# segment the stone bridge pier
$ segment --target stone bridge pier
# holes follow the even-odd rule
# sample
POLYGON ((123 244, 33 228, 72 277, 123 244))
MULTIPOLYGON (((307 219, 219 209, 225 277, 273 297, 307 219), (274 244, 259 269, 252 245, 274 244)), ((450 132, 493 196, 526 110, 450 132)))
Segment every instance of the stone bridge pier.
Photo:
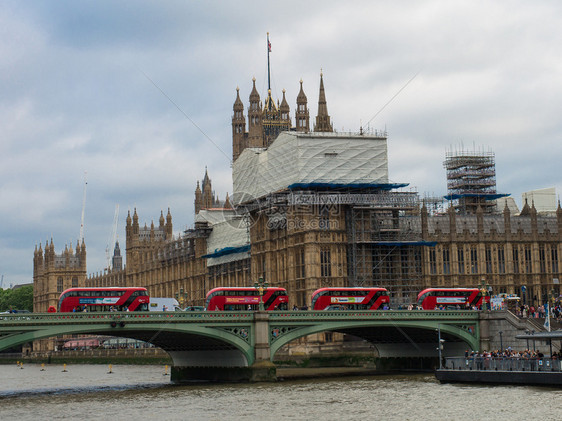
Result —
POLYGON ((174 362, 171 372, 171 380, 176 383, 206 380, 210 381, 231 382, 238 382, 245 381, 252 382, 277 381, 276 366, 271 361, 271 351, 269 337, 269 312, 255 312, 251 329, 254 335, 251 335, 253 355, 244 355, 239 349, 234 349, 169 352, 174 362))

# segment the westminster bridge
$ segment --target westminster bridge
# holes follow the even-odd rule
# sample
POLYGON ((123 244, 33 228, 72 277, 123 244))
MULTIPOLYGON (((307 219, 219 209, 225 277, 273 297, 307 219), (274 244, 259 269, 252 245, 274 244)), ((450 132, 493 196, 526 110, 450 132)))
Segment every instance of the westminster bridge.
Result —
POLYGON ((506 335, 511 325, 513 336, 526 327, 517 325, 518 319, 509 312, 445 311, 315 311, 231 312, 207 311, 197 312, 122 312, 62 313, 24 313, 0 315, 0 351, 41 339, 62 335, 86 334, 91 335, 107 335, 141 340, 153 344, 167 352, 173 360, 172 381, 202 378, 217 380, 275 380, 274 356, 283 346, 300 338, 328 331, 353 335, 369 342, 380 358, 408 357, 412 358, 437 357, 437 346, 440 338, 444 344, 443 356, 463 355, 465 350, 491 349, 495 341, 494 329, 505 329, 506 335))

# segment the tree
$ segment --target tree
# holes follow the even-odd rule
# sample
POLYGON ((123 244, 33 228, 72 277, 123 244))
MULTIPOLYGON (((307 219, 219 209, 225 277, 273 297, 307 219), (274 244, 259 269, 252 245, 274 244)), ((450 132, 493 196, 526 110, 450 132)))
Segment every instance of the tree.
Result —
POLYGON ((12 309, 33 311, 33 286, 24 286, 19 288, 13 289, 0 289, 0 312, 8 311, 12 309))

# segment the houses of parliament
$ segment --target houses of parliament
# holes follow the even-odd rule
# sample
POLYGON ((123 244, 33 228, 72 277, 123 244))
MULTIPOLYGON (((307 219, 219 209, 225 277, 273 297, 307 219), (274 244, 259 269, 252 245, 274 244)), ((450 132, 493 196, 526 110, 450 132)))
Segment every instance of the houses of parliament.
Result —
POLYGON ((562 209, 559 204, 550 212, 539 212, 532 201, 525 203, 520 212, 509 207, 496 191, 494 155, 468 151, 448 155, 444 163, 447 172, 448 206, 438 211, 417 193, 403 189, 409 183, 390 183, 388 173, 387 132, 360 130, 355 133, 334 131, 327 105, 324 75, 320 74, 317 113, 312 126, 307 97, 301 80, 294 113, 294 125, 284 89, 281 101, 274 101, 269 88, 262 103, 254 79, 246 111, 237 87, 232 116, 233 193, 220 200, 214 193, 208 171, 195 188, 195 216, 193 228, 174 235, 171 209, 160 212, 157 226, 138 223, 142 209, 130 211, 126 218, 125 263, 119 243, 115 244, 111 267, 89 276, 86 265, 86 244, 82 242, 57 254, 53 240, 37 247, 34 253, 34 312, 44 312, 52 305, 56 306, 61 292, 71 286, 145 286, 151 296, 177 297, 182 305, 204 305, 206 293, 212 288, 222 286, 252 286, 261 277, 271 285, 287 288, 290 306, 310 305, 311 292, 323 286, 380 286, 388 288, 393 306, 415 302, 418 292, 427 287, 486 287, 491 293, 517 294, 527 303, 541 304, 554 294, 560 295, 562 227, 562 209))

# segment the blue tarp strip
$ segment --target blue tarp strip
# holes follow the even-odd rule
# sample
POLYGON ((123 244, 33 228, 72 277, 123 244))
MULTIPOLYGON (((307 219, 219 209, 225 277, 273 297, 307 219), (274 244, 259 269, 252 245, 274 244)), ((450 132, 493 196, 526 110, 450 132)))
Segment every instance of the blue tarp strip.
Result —
POLYGON ((414 245, 412 246, 422 246, 435 247, 437 243, 438 242, 430 241, 414 241, 410 242, 377 242, 373 243, 376 245, 391 246, 399 247, 406 246, 414 245))
POLYGON ((499 198, 506 197, 510 196, 510 194, 503 194, 495 193, 497 194, 487 193, 483 193, 479 194, 475 193, 469 193, 465 194, 456 194, 448 195, 444 196, 445 199, 450 200, 455 200, 464 197, 480 197, 486 200, 494 200, 499 198))
POLYGON ((348 184, 328 183, 295 183, 288 186, 288 188, 292 190, 297 189, 322 188, 329 189, 341 189, 352 188, 357 189, 374 188, 384 190, 389 190, 408 186, 410 183, 352 183, 348 184))
POLYGON ((214 258, 236 253, 240 253, 250 251, 251 246, 249 245, 244 245, 246 246, 234 247, 227 247, 220 249, 215 250, 215 252, 201 256, 204 258, 214 258))

